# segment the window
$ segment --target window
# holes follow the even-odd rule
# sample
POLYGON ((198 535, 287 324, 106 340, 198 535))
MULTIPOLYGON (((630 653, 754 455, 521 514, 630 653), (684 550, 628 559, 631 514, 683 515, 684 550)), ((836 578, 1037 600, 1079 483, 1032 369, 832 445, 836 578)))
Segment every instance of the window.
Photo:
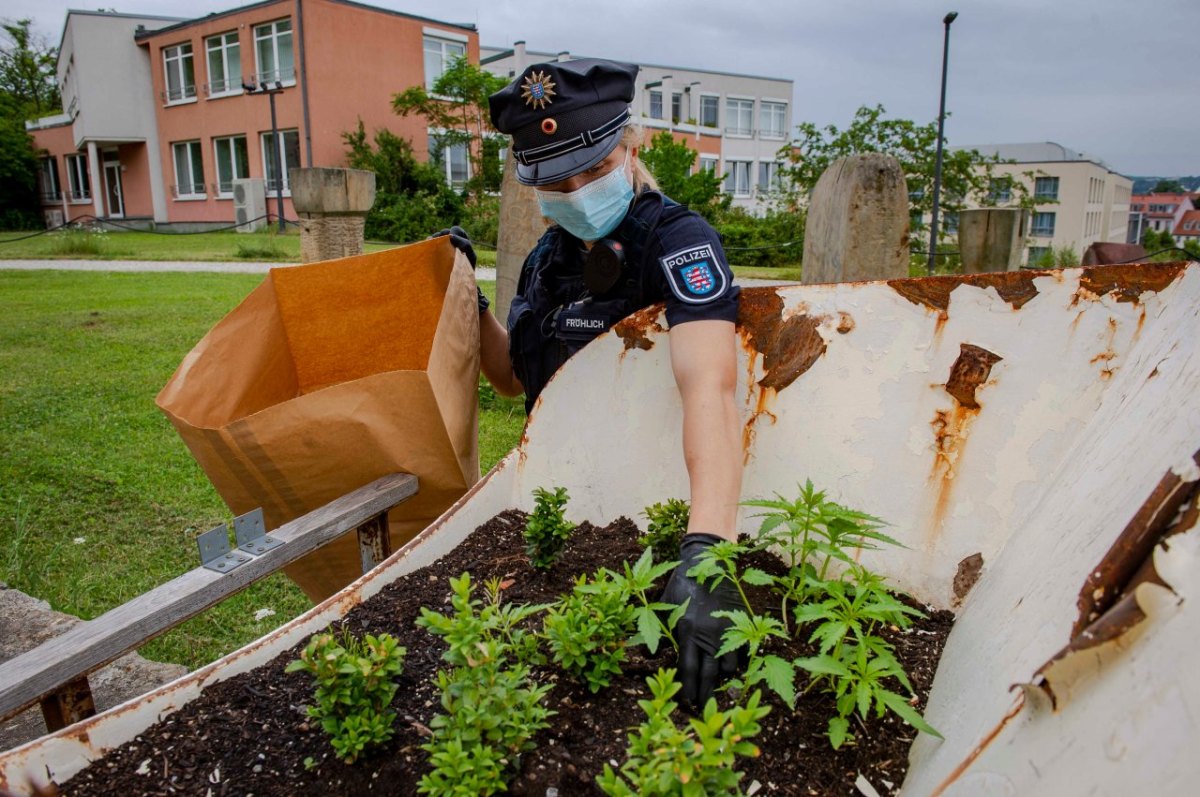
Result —
POLYGON ((1012 198, 1012 180, 1008 177, 999 177, 991 180, 989 187, 988 198, 992 203, 998 204, 1002 204, 1010 202, 1012 198))
POLYGON ((242 76, 240 58, 240 46, 237 32, 233 31, 208 38, 206 44, 208 75, 208 95, 213 96, 241 93, 242 76))
POLYGON ((1057 200, 1059 189, 1059 178, 1055 177, 1037 177, 1035 180, 1035 199, 1044 199, 1057 200))
POLYGON ((38 187, 43 202, 51 202, 60 201, 62 197, 57 168, 56 160, 53 156, 40 159, 38 175, 38 187))
POLYGON ((753 131, 753 100, 747 99, 727 98, 726 104, 727 134, 749 136, 753 131))
POLYGON ((461 189, 469 178, 470 171, 467 146, 465 142, 447 144, 439 140, 438 136, 430 133, 429 144, 430 162, 438 166, 441 170, 448 184, 455 189, 461 189))
POLYGON ((428 91, 432 91, 435 83, 452 64, 456 58, 466 57, 466 42, 459 42, 428 36, 424 36, 424 56, 425 86, 428 91))
POLYGON ((765 138, 784 138, 786 134, 786 104, 777 102, 761 101, 760 114, 761 135, 765 138))
POLYGON ((289 18, 254 27, 254 32, 257 72, 255 83, 268 82, 295 83, 292 24, 289 18))
POLYGON ((659 119, 663 119, 662 95, 661 91, 650 90, 649 95, 649 112, 650 118, 659 119))
POLYGON ((284 194, 290 194, 288 169, 301 167, 298 129, 280 131, 281 146, 276 146, 274 135, 269 132, 263 133, 261 138, 264 163, 264 173, 266 177, 266 189, 268 193, 275 193, 281 186, 284 194))
POLYGON ((759 163, 758 183, 757 186, 759 192, 771 192, 779 189, 779 169, 780 165, 778 162, 764 161, 759 163))
POLYGON ((1055 234, 1055 228, 1056 214, 1053 212, 1034 212, 1031 227, 1031 234, 1036 236, 1051 237, 1055 234))
POLYGON ((69 181, 70 200, 74 202, 83 202, 90 201, 90 183, 87 159, 85 154, 66 155, 66 162, 69 181))
POLYGON ((714 156, 709 156, 701 155, 699 158, 699 164, 698 171, 705 172, 711 174, 715 174, 717 170, 718 158, 714 156))
POLYGON ((724 190, 736 196, 750 196, 750 173, 751 161, 728 161, 726 167, 724 190))
POLYGON ((672 93, 672 123, 678 123, 682 117, 681 107, 682 103, 682 93, 672 93))
POLYGON ((233 136, 214 139, 215 159, 217 170, 217 181, 216 192, 218 196, 225 197, 233 196, 233 179, 243 179, 249 177, 247 141, 246 136, 233 136))
POLYGON ((716 127, 718 124, 718 118, 719 96, 715 95, 702 95, 700 99, 700 112, 699 121, 700 125, 710 127, 716 127))
POLYGON ((959 213, 947 211, 944 216, 942 224, 942 231, 946 234, 957 234, 959 226, 959 213))
POLYGON ((1048 258, 1051 250, 1051 247, 1030 246, 1028 252, 1027 264, 1031 266, 1038 265, 1042 265, 1053 266, 1053 262, 1045 263, 1041 262, 1048 258))
POLYGON ((194 99, 196 95, 194 75, 192 44, 189 42, 163 49, 166 81, 166 92, 165 99, 168 104, 194 99))
POLYGON ((173 188, 173 193, 177 199, 189 199, 204 198, 206 194, 201 151, 201 144, 199 140, 173 143, 172 148, 174 159, 176 184, 173 188))

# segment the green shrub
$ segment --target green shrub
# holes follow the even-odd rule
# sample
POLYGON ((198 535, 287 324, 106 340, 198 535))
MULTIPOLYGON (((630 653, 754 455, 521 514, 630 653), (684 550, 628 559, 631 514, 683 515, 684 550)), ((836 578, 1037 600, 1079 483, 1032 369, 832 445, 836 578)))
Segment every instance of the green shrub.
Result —
POLYGON ((52 253, 60 255, 84 255, 97 256, 105 253, 107 233, 101 229, 94 230, 79 226, 75 226, 51 234, 53 242, 50 248, 52 253))
POLYGON ((347 763, 353 763, 366 747, 379 744, 391 738, 395 714, 388 709, 397 687, 394 679, 400 675, 406 650, 399 646, 396 639, 386 634, 376 637, 369 634, 359 641, 346 630, 339 641, 332 633, 323 633, 313 637, 298 659, 288 665, 285 672, 306 671, 314 676, 316 704, 308 709, 308 716, 317 720, 329 736, 335 753, 347 763))
POLYGON ((544 633, 554 662, 576 678, 581 678, 594 694, 610 684, 611 678, 620 674, 626 645, 637 619, 634 606, 621 580, 610 571, 600 570, 590 582, 586 576, 579 576, 572 593, 551 607, 544 620, 544 633))
POLYGON ((566 489, 560 487, 551 492, 542 488, 534 489, 535 503, 535 510, 528 518, 524 532, 527 553, 533 566, 539 569, 548 569, 556 560, 575 526, 564 519, 563 508, 569 499, 566 489))
POLYGON ((672 498, 663 503, 656 503, 646 508, 643 514, 649 521, 646 533, 639 539, 643 546, 651 548, 657 560, 669 560, 678 555, 680 542, 686 533, 690 517, 690 504, 685 500, 672 498))
POLYGON ((802 259, 806 213, 802 211, 782 207, 768 209, 764 215, 757 216, 742 207, 732 207, 717 214, 712 224, 721 235, 726 254, 730 262, 739 266, 770 267, 793 265, 802 259))

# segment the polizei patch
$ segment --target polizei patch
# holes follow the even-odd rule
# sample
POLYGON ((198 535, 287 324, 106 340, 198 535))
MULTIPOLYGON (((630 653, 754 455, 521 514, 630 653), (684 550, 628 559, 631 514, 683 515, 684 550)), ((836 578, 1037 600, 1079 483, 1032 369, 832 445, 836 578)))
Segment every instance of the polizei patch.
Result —
POLYGON ((691 304, 703 304, 722 296, 729 287, 725 269, 718 259, 711 244, 706 244, 687 248, 660 258, 659 262, 666 274, 672 291, 681 301, 691 304))

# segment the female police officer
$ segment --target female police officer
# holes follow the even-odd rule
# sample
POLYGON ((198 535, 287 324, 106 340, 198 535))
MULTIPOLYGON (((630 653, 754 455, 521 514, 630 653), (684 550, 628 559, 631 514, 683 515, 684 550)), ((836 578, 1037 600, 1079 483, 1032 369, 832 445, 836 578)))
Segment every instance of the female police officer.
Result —
POLYGON ((727 621, 711 616, 714 611, 736 607, 738 601, 727 584, 712 591, 685 575, 704 549, 723 538, 733 540, 742 469, 739 420, 735 406, 737 289, 716 232, 698 215, 663 197, 637 158, 640 132, 628 126, 638 66, 591 59, 533 65, 489 99, 492 122, 500 132, 511 134, 518 181, 534 187, 542 214, 553 223, 525 261, 505 330, 489 312, 481 315, 481 368, 498 393, 525 396, 528 412, 552 374, 573 352, 631 312, 662 300, 666 303, 672 369, 682 399, 684 455, 690 483, 691 516, 676 568, 663 599, 689 605, 677 628, 683 696, 694 706, 700 706, 721 679, 735 673, 738 663, 734 653, 715 659, 727 621))

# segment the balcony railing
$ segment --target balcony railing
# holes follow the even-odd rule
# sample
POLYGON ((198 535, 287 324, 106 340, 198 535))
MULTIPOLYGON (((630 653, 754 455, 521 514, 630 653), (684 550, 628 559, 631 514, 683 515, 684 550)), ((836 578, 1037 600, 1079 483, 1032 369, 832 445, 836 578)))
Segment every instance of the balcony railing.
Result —
POLYGON ((40 191, 41 202, 47 204, 61 202, 63 198, 63 195, 61 191, 40 191))
POLYGON ((160 95, 164 103, 174 103, 196 98, 196 89, 195 85, 186 85, 181 87, 162 91, 160 95))
POLYGON ((172 195, 176 198, 197 198, 206 196, 206 185, 202 182, 198 183, 186 184, 177 184, 171 186, 172 195))
POLYGON ((750 127, 729 126, 725 128, 725 135, 750 136, 754 135, 754 129, 750 127))
POLYGON ((91 200, 90 189, 83 189, 81 190, 71 190, 69 193, 69 199, 73 202, 82 202, 91 200))
POLYGON ((205 84, 203 88, 205 95, 210 97, 215 96, 238 94, 243 92, 242 76, 240 75, 235 78, 233 77, 223 80, 212 81, 205 84))
POLYGON ((282 69, 272 70, 258 74, 254 74, 249 77, 249 81, 252 85, 259 86, 263 83, 267 83, 269 86, 277 82, 288 85, 294 85, 295 81, 295 69, 292 67, 282 69))

